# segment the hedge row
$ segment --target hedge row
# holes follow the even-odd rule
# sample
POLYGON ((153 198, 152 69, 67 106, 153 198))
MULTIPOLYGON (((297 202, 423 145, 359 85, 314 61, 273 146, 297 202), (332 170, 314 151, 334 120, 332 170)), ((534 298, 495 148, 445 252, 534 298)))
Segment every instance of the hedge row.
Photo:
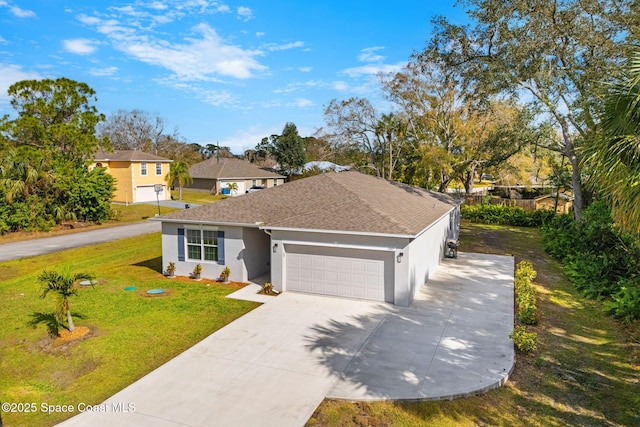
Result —
POLYGON ((495 225, 509 225, 514 226, 537 227, 551 220, 554 216, 554 212, 547 210, 538 210, 531 212, 518 207, 501 205, 485 204, 468 205, 463 204, 461 208, 461 213, 463 218, 472 222, 495 225))
POLYGON ((517 317, 520 322, 526 325, 533 325, 537 324, 538 320, 537 316, 536 295, 535 289, 532 284, 532 280, 538 275, 529 261, 521 261, 517 267, 515 277, 515 287, 517 311, 517 317))
POLYGON ((537 324, 538 320, 537 315, 536 296, 535 289, 532 284, 532 280, 536 277, 536 272, 530 262, 526 261, 522 261, 516 266, 515 281, 515 286, 517 317, 518 321, 524 325, 517 325, 509 336, 518 350, 525 352, 530 352, 536 350, 537 340, 537 333, 533 332, 527 332, 525 325, 532 325, 537 324))

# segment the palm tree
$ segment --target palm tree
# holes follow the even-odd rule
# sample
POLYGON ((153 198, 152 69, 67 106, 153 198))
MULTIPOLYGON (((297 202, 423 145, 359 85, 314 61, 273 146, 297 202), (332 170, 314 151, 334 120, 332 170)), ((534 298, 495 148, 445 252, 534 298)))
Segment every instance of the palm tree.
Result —
POLYGON ((80 280, 93 280, 93 275, 88 273, 76 273, 72 274, 69 269, 63 269, 61 272, 45 270, 39 275, 38 280, 42 286, 42 293, 41 298, 45 298, 49 292, 53 292, 56 297, 56 303, 54 313, 60 324, 64 319, 65 313, 67 319, 69 332, 73 332, 75 328, 73 322, 70 310, 69 301, 69 297, 77 295, 77 290, 75 287, 75 283, 80 280))
POLYGON ((594 140, 586 149, 585 164, 593 169, 595 179, 601 184, 612 204, 612 212, 615 222, 626 230, 640 234, 640 46, 634 46, 627 65, 618 83, 612 86, 605 100, 601 121, 603 132, 602 137, 594 140))
POLYGON ((238 189, 238 185, 236 182, 232 182, 227 184, 227 189, 228 189, 230 193, 237 194, 238 189))
POLYGON ((177 181, 179 188, 179 200, 182 201, 182 188, 186 185, 190 184, 194 181, 189 172, 189 166, 185 162, 181 161, 171 163, 169 173, 165 176, 165 180, 171 185, 177 181))

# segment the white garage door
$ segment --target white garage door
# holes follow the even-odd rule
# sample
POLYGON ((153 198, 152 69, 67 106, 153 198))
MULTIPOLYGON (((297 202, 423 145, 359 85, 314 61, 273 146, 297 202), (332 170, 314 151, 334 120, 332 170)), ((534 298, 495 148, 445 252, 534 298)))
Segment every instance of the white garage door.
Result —
POLYGON ((393 293, 390 280, 385 281, 385 262, 389 267, 391 254, 385 252, 354 249, 313 247, 293 245, 286 245, 286 290, 380 301, 385 301, 385 289, 387 293, 387 301, 393 302, 393 293))
MULTIPOLYGON (((145 202, 156 201, 156 195, 155 190, 153 185, 149 186, 136 186, 136 202, 145 202)), ((165 186, 163 186, 163 190, 158 194, 158 200, 165 200, 165 186)))

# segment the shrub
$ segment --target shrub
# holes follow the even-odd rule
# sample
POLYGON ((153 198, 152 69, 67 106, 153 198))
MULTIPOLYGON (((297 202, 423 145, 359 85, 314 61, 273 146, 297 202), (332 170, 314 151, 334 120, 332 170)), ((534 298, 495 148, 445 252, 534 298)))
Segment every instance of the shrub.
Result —
POLYGON ((264 283, 261 290, 263 294, 269 295, 270 294, 273 292, 273 284, 269 282, 265 282, 267 283, 264 283))
POLYGON ((537 324, 538 320, 537 316, 536 295, 535 289, 532 285, 531 281, 536 277, 536 272, 530 262, 526 261, 521 261, 516 268, 515 281, 515 285, 517 316, 518 320, 524 324, 530 325, 537 324))
POLYGON ((640 308, 640 299, 637 295, 638 282, 631 279, 640 276, 640 241, 635 237, 618 229, 613 223, 608 206, 602 202, 596 202, 584 210, 583 219, 579 222, 568 216, 558 216, 543 226, 541 230, 547 252, 564 263, 563 270, 575 287, 586 297, 607 300, 604 305, 607 312, 628 321, 638 317, 637 313, 640 308))
POLYGON ((524 352, 531 352, 535 350, 537 345, 537 333, 533 332, 527 332, 525 326, 516 326, 513 331, 509 336, 518 350, 524 352))
POLYGON ((620 289, 617 293, 613 295, 611 301, 605 302, 604 306, 607 313, 622 319, 626 323, 630 323, 635 320, 640 319, 640 283, 629 280, 623 280, 620 284, 620 289))
POLYGON ((488 204, 478 204, 474 205, 462 205, 461 209, 461 213, 464 218, 472 222, 496 225, 509 225, 516 226, 537 227, 554 217, 554 212, 542 210, 530 212, 518 207, 488 204))

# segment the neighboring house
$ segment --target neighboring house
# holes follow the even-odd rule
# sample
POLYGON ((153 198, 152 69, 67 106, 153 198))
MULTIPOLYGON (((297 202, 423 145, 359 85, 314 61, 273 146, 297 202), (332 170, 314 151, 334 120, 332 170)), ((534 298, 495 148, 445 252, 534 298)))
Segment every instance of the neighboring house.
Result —
POLYGON ((228 188, 228 184, 236 183, 238 190, 230 194, 233 196, 245 194, 250 187, 255 186, 262 186, 266 188, 274 187, 284 184, 285 177, 266 169, 262 169, 247 161, 233 158, 222 158, 218 159, 213 157, 202 162, 192 165, 189 170, 190 174, 193 179, 193 183, 188 185, 187 188, 206 190, 213 194, 219 194, 228 188))
POLYGON ((118 150, 111 153, 100 151, 96 153, 94 161, 91 167, 104 167, 108 173, 116 179, 116 190, 112 202, 133 203, 161 200, 170 200, 170 192, 167 188, 165 177, 169 171, 172 160, 135 150, 118 150), (156 195, 156 184, 161 191, 156 195))
POLYGON ((231 267, 231 280, 242 281, 267 276, 278 291, 295 291, 390 302, 402 306, 409 305, 418 291, 434 272, 446 252, 446 239, 457 239, 459 227, 459 204, 450 196, 350 171, 338 173, 328 173, 294 181, 285 185, 154 218, 162 222, 163 266, 175 261, 178 275, 188 275, 199 262, 203 268, 202 277, 217 278, 225 265, 231 267))

